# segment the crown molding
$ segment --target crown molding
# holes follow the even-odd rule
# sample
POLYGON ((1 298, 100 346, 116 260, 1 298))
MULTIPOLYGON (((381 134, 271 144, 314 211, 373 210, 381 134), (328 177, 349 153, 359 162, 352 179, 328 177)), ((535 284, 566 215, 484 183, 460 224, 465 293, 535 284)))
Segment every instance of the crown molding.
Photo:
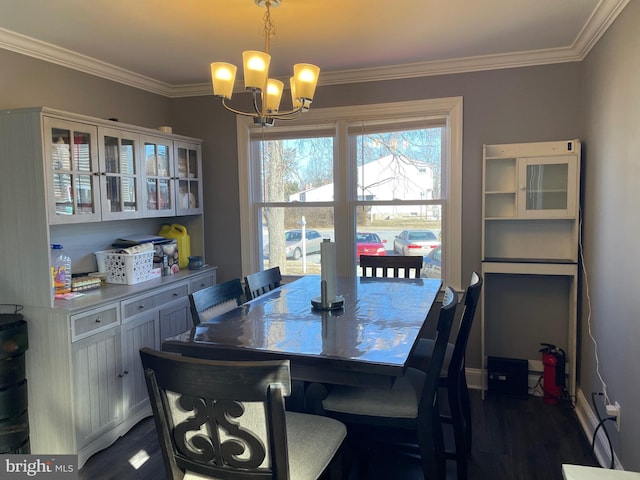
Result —
POLYGON ((8 30, 0 28, 0 48, 92 75, 164 96, 169 96, 175 87, 171 85, 130 71, 76 52, 66 49, 8 30))
MULTIPOLYGON (((328 72, 323 72, 318 85, 334 85, 452 74, 579 61, 583 60, 630 0, 601 0, 572 45, 568 47, 538 50, 525 52, 478 56, 428 62, 328 72)), ((183 85, 171 85, 57 46, 0 28, 0 48, 69 68, 170 98, 212 95, 210 83, 183 85)), ((240 84, 233 91, 244 91, 240 84)))
POLYGON ((593 12, 574 42, 573 47, 579 54, 582 61, 621 12, 631 0, 601 0, 599 4, 593 12))

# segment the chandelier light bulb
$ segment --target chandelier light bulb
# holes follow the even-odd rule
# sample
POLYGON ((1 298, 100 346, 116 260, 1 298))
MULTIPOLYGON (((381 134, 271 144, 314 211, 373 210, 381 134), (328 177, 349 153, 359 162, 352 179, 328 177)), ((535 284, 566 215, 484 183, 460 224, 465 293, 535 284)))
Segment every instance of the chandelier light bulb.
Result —
POLYGON ((268 79, 267 83, 267 87, 266 106, 267 113, 273 113, 278 112, 281 99, 284 87, 284 83, 282 81, 275 79, 268 79))
POLYGON ((211 72, 214 95, 221 97, 230 99, 232 95, 234 86, 237 67, 232 64, 221 62, 211 63, 211 72))
POLYGON ((294 67, 294 73, 296 97, 311 102, 313 98, 319 74, 319 67, 311 64, 296 64, 294 67))
POLYGON ((268 75, 268 71, 271 58, 269 54, 259 51, 243 51, 244 77, 245 89, 263 90, 265 87, 268 75))

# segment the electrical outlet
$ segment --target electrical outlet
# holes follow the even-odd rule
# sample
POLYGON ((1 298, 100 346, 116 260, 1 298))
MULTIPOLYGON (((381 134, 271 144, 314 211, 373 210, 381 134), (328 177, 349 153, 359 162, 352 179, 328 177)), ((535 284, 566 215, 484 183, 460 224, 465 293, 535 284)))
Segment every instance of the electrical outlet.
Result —
POLYGON ((613 405, 609 404, 606 407, 606 411, 608 416, 610 417, 614 417, 616 422, 616 428, 619 432, 620 431, 621 419, 621 408, 620 404, 616 401, 613 405))

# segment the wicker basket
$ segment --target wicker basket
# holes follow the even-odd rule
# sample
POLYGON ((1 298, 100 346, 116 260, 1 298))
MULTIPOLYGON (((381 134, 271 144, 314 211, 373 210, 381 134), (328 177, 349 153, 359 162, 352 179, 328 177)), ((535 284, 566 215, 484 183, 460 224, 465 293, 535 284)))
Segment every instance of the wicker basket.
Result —
POLYGON ((152 278, 151 271, 153 267, 153 251, 129 254, 116 253, 116 250, 108 251, 103 251, 95 252, 99 270, 106 272, 106 282, 108 283, 132 285, 143 282, 152 278))

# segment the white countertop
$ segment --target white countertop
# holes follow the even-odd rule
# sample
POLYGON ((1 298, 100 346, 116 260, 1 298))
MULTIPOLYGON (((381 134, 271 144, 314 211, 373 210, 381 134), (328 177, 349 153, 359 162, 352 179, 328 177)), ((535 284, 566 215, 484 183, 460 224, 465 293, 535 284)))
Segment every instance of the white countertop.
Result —
POLYGON ((72 299, 56 299, 54 302, 54 308, 74 313, 92 308, 108 302, 119 301, 126 298, 170 285, 176 282, 191 279, 199 275, 206 274, 212 271, 217 270, 217 266, 206 266, 199 270, 193 270, 183 269, 173 275, 165 276, 132 285, 108 284, 94 290, 89 290, 82 296, 72 299))
POLYGON ((565 480, 640 480, 640 473, 626 471, 607 469, 596 467, 592 467, 575 465, 563 464, 562 469, 563 475, 565 480))

